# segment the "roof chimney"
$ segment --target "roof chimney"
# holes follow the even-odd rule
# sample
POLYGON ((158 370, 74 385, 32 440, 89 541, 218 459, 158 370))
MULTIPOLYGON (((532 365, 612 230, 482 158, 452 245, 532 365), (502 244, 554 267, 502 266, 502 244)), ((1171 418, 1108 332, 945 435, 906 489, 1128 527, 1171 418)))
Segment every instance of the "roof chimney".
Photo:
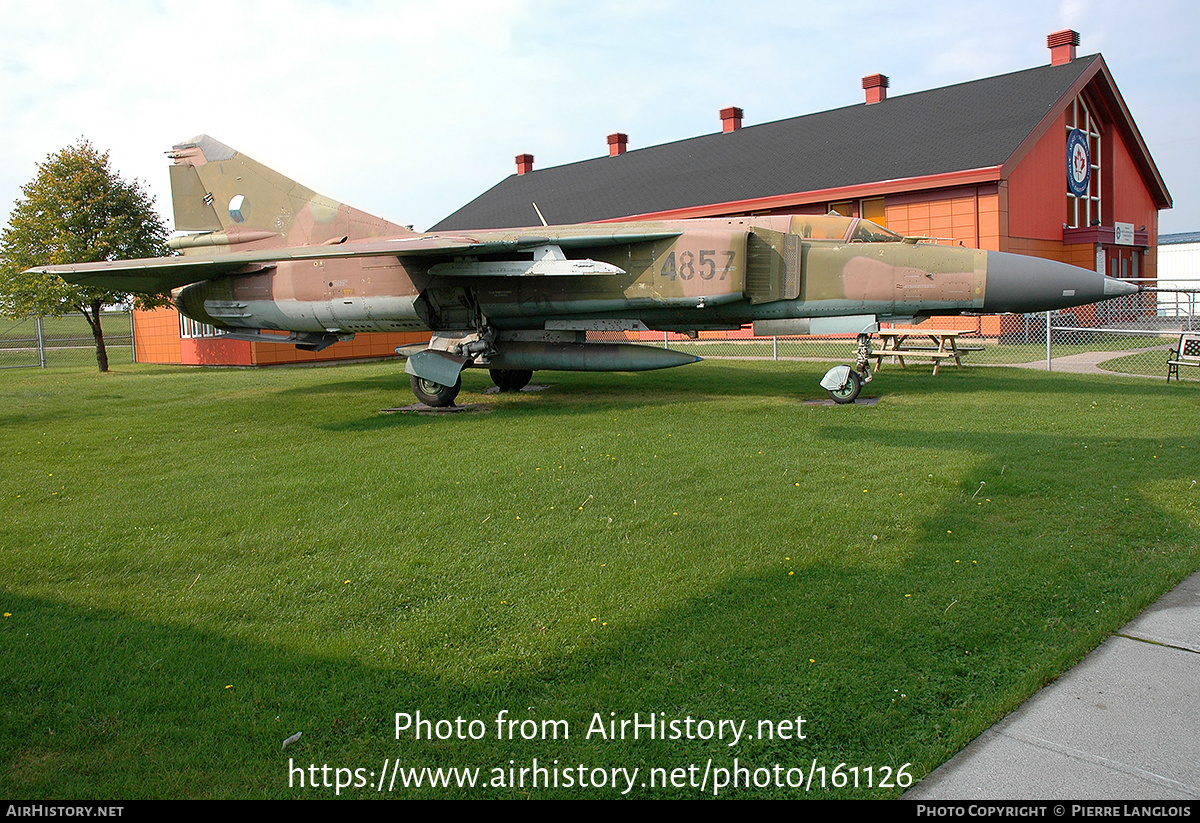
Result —
POLYGON ((867 76, 862 79, 862 87, 866 92, 866 104, 872 104, 881 102, 886 99, 889 85, 889 78, 881 74, 876 74, 867 76))
POLYGON ((534 156, 531 154, 521 154, 516 156, 515 160, 517 165, 517 175, 523 175, 533 170, 534 156))
POLYGON ((1051 51, 1051 65, 1062 65, 1073 61, 1076 57, 1076 48, 1080 42, 1080 34, 1076 31, 1068 29, 1051 33, 1047 38, 1047 46, 1051 51))
POLYGON ((740 107, 728 107, 720 111, 720 116, 722 123, 724 133, 732 132, 740 129, 742 125, 743 111, 740 107))
POLYGON ((609 156, 615 156, 625 154, 628 140, 628 135, 623 133, 614 133, 607 136, 607 141, 609 148, 609 156))

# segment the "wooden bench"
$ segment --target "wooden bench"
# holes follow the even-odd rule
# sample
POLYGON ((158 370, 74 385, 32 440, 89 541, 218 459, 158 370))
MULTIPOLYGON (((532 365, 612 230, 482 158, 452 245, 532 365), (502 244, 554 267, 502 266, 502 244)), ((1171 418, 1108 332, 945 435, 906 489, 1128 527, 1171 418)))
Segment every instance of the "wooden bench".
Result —
POLYGON ((1200 367, 1200 333, 1185 333, 1181 334, 1177 349, 1170 349, 1170 358, 1168 362, 1168 373, 1167 378, 1168 384, 1173 374, 1179 381, 1179 366, 1187 366, 1200 367))

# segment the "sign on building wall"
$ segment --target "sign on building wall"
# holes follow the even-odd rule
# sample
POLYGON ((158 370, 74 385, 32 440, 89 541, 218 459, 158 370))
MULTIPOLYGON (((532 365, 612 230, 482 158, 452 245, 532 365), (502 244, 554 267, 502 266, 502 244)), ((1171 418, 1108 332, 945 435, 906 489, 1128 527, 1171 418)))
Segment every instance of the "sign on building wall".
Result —
POLYGON ((1080 129, 1072 129, 1068 135, 1067 144, 1067 178, 1069 191, 1075 196, 1080 198, 1087 197, 1090 179, 1091 161, 1087 137, 1080 129))

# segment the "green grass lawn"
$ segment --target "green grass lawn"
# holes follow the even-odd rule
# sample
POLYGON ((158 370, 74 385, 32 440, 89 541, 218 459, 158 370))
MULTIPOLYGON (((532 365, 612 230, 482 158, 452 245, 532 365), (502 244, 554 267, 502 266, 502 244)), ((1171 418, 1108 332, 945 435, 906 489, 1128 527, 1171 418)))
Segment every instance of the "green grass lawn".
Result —
POLYGON ((334 797, 309 782, 349 782, 341 797, 619 797, 626 784, 612 769, 639 769, 630 797, 711 796, 723 770, 748 769, 726 797, 893 797, 937 766, 1200 565, 1200 471, 1193 422, 1200 413, 1200 385, 996 369, 886 371, 864 390, 878 406, 811 407, 825 364, 712 361, 681 369, 632 375, 535 373, 541 392, 486 396, 487 374, 467 371, 459 403, 485 403, 484 410, 438 415, 381 412, 413 401, 398 362, 318 368, 211 370, 125 365, 103 376, 93 366, 0 371, 0 441, 5 476, 0 501, 0 795, 12 798, 334 797), (477 788, 376 788, 397 761, 404 767, 480 769, 477 788), (592 724, 633 719, 676 722, 674 739, 605 739, 592 724), (436 739, 396 733, 396 715, 419 713, 436 739), (559 787, 509 786, 536 762, 559 787), (741 739, 694 739, 722 721, 744 722, 741 739), (497 716, 527 722, 498 735, 497 716))
MULTIPOLYGON (((1109 371, 1128 374, 1140 374, 1162 378, 1165 382, 1168 371, 1167 362, 1171 356, 1164 345, 1160 354, 1157 350, 1154 357, 1146 357, 1140 354, 1132 354, 1104 361, 1098 364, 1099 368, 1109 371)), ((1186 366, 1179 369, 1179 377, 1183 380, 1193 380, 1200 379, 1200 371, 1186 366)))

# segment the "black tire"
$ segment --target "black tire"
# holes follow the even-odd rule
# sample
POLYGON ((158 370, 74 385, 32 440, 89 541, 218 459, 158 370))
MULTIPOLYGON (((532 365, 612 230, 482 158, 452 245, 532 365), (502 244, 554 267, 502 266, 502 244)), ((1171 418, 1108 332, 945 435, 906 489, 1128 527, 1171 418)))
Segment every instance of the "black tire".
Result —
POLYGON ((846 404, 853 403, 860 393, 862 383, 860 375, 854 371, 850 371, 847 383, 839 389, 833 390, 827 390, 830 397, 835 403, 842 404, 846 404))
POLYGON ((494 383, 500 392, 510 392, 519 391, 529 384, 533 374, 532 370, 491 369, 489 373, 494 383))
POLYGON ((447 386, 415 376, 410 376, 410 383, 413 391, 419 401, 431 407, 440 408, 453 406, 456 398, 461 388, 461 375, 453 386, 447 386))

